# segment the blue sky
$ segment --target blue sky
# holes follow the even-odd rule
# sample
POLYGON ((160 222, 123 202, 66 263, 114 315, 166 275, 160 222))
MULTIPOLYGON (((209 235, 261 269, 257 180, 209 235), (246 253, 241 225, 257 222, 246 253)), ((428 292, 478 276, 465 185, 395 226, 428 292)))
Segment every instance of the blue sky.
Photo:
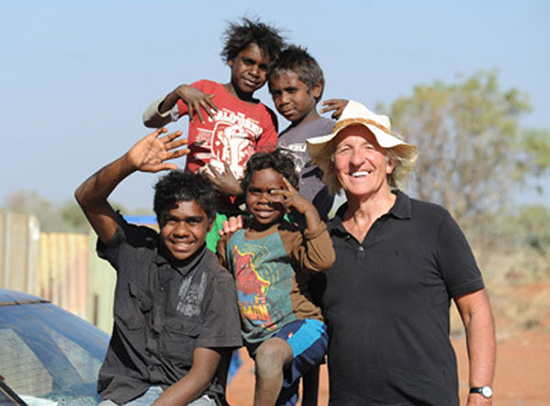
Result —
MULTIPOLYGON (((534 110, 521 121, 525 127, 550 128, 550 1, 471 0, 461 1, 369 1, 282 0, 269 2, 249 1, 92 1, 0 1, 0 119, 2 123, 0 140, 1 162, 0 204, 8 194, 21 189, 35 191, 58 204, 68 200, 79 183, 97 169, 124 153, 133 143, 149 131, 142 126, 141 115, 148 104, 181 84, 205 78, 227 83, 230 69, 220 60, 220 37, 227 23, 244 15, 256 16, 283 29, 291 42, 307 47, 323 68, 327 83, 324 96, 354 99, 373 107, 378 102, 390 103, 398 97, 411 94, 414 85, 440 79, 451 83, 459 72, 468 75, 480 70, 498 69, 501 88, 515 87, 530 94, 534 110)), ((138 174, 126 180, 113 194, 113 199, 129 208, 150 207, 156 175, 138 174)), ((522 192, 522 202, 550 201, 550 182, 545 182, 546 196, 522 192)), ((264 89, 257 94, 268 106, 272 106, 268 92, 264 89)), ((186 120, 181 120, 168 128, 186 130, 186 120)), ((280 128, 286 127, 285 119, 280 119, 280 128)))

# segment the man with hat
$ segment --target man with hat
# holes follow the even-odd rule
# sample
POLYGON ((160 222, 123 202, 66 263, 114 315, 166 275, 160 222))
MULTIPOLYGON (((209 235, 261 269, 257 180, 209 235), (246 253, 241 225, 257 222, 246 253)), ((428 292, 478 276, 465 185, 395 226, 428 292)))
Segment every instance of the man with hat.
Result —
POLYGON ((321 277, 327 278, 319 292, 329 330, 330 339, 328 353, 331 405, 459 405, 456 358, 449 338, 449 307, 452 298, 455 302, 465 326, 469 357, 469 405, 491 405, 491 400, 496 346, 492 314, 482 277, 468 243, 457 224, 445 209, 437 205, 412 199, 399 190, 401 182, 413 167, 417 157, 417 148, 391 133, 389 118, 372 112, 359 103, 350 101, 329 135, 308 139, 308 150, 313 160, 325 173, 324 180, 333 194, 343 189, 348 200, 328 226, 336 253, 335 265, 321 277))

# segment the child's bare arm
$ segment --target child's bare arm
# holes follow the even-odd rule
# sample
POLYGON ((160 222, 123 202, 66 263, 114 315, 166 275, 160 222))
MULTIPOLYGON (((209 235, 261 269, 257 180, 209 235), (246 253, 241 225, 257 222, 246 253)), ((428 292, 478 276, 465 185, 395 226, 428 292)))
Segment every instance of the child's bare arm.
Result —
POLYGON ((348 99, 331 99, 323 101, 321 104, 326 107, 323 107, 320 111, 321 113, 325 113, 333 110, 332 118, 336 120, 340 117, 344 109, 348 103, 348 99))
POLYGON ((182 405, 187 404, 201 396, 208 389, 215 374, 221 358, 220 352, 215 349, 198 347, 193 351, 193 364, 188 374, 168 388, 154 403, 155 406, 168 405, 182 405))
POLYGON ((159 136, 167 131, 163 128, 157 130, 138 141, 127 153, 98 171, 82 183, 75 192, 75 197, 85 214, 88 220, 102 242, 107 243, 113 236, 117 227, 117 215, 106 199, 120 182, 135 171, 150 172, 157 172, 162 170, 177 169, 175 164, 164 161, 180 157, 188 153, 189 149, 176 149, 186 144, 186 139, 176 139, 182 135, 180 131, 161 137, 159 136))
POLYGON ((188 114, 191 122, 194 121, 195 114, 199 115, 199 120, 204 124, 204 119, 201 106, 212 119, 214 113, 218 110, 212 100, 215 95, 209 95, 190 85, 182 84, 166 95, 164 99, 155 102, 148 107, 143 114, 143 121, 145 126, 151 128, 158 128, 164 126, 177 119, 169 113, 180 99, 188 106, 188 114))
POLYGON ((167 95, 163 102, 159 103, 159 112, 163 113, 171 109, 177 102, 180 99, 188 106, 188 113, 191 123, 194 119, 194 115, 197 114, 201 123, 204 123, 204 118, 201 110, 201 106, 212 119, 218 109, 211 99, 215 96, 211 94, 206 94, 200 90, 190 85, 182 84, 167 95))

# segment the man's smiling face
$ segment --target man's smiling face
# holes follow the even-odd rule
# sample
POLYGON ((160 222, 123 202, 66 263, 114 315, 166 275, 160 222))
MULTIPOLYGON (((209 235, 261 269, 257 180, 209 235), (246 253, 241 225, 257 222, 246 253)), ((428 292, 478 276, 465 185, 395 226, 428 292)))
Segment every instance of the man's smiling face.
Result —
POLYGON ((386 158, 385 150, 378 145, 375 137, 369 129, 362 125, 351 125, 339 132, 335 140, 334 165, 338 180, 345 192, 358 197, 363 196, 371 196, 388 187, 387 179, 387 175, 391 173, 394 167, 393 163, 386 158))
POLYGON ((212 227, 213 223, 209 222, 207 214, 194 200, 177 202, 173 208, 167 211, 163 212, 160 224, 160 237, 162 245, 166 248, 167 253, 174 259, 180 261, 188 259, 200 249, 205 242, 207 234, 212 227))

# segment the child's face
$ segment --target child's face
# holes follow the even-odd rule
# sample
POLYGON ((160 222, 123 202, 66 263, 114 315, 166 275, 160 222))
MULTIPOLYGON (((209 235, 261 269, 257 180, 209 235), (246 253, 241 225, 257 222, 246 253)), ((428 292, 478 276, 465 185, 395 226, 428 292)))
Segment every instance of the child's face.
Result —
POLYGON ((199 250, 205 242, 207 233, 212 227, 213 222, 209 222, 206 212, 193 200, 178 202, 176 206, 170 210, 163 212, 160 221, 160 234, 161 242, 164 246, 172 258, 178 260, 185 260, 189 258, 199 250))
POLYGON ((270 79, 269 88, 275 106, 279 113, 294 124, 301 122, 308 118, 317 116, 316 109, 316 99, 320 97, 322 88, 320 83, 309 91, 307 86, 294 71, 284 71, 279 75, 270 79))
POLYGON ((231 67, 232 77, 231 81, 238 91, 244 94, 251 95, 265 84, 267 80, 267 70, 270 62, 269 58, 264 56, 257 44, 252 43, 227 64, 231 67))
POLYGON ((280 195, 275 195, 270 192, 277 190, 285 189, 285 187, 282 175, 274 170, 269 168, 254 172, 252 176, 246 192, 246 203, 249 211, 253 217, 254 221, 259 225, 268 226, 280 220, 285 215, 284 198, 280 195))

